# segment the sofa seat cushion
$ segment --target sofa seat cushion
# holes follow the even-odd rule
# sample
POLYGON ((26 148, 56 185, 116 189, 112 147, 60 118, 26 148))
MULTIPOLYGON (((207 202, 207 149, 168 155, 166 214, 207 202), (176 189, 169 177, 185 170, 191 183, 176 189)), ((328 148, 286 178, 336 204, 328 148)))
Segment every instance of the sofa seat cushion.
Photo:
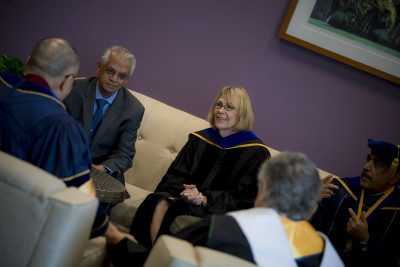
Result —
POLYGON ((152 192, 130 184, 126 182, 126 189, 131 196, 129 199, 125 199, 123 203, 117 204, 112 210, 110 215, 110 219, 115 226, 121 231, 127 233, 130 231, 130 227, 134 216, 138 208, 145 198, 152 192))
POLYGON ((151 251, 147 260, 145 263, 144 267, 163 266, 173 267, 198 266, 206 266, 210 267, 225 266, 236 267, 234 266, 247 267, 255 267, 255 264, 229 254, 199 246, 193 246, 190 242, 166 235, 162 235, 157 240, 155 245, 151 251))
POLYGON ((111 267, 113 266, 111 262, 109 260, 107 256, 106 244, 106 240, 104 236, 101 236, 88 240, 87 244, 83 253, 82 261, 80 262, 79 267, 92 267, 96 266, 107 267, 111 267))

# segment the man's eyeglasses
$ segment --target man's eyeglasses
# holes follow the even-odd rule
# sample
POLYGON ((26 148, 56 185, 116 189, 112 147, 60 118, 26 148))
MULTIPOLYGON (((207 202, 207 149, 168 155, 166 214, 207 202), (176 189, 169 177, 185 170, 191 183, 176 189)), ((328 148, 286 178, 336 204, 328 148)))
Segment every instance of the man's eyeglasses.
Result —
POLYGON ((68 74, 67 76, 66 74, 64 78, 66 79, 72 76, 73 79, 75 79, 75 74, 68 74))
POLYGON ((117 77, 121 80, 124 81, 128 79, 129 77, 129 75, 125 73, 118 73, 117 72, 117 71, 110 67, 106 67, 108 68, 105 68, 105 73, 108 75, 113 76, 117 73, 117 77))
POLYGON ((224 105, 220 102, 217 102, 215 105, 215 106, 217 109, 221 109, 222 107, 227 111, 231 111, 235 109, 235 107, 229 104, 224 105))

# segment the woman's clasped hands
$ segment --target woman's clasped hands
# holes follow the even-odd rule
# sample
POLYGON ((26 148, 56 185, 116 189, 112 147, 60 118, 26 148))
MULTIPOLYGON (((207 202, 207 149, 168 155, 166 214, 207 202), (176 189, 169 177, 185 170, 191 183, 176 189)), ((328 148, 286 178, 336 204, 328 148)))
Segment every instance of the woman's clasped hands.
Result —
POLYGON ((181 198, 185 199, 188 203, 196 205, 202 205, 203 203, 203 197, 202 193, 199 192, 195 185, 190 184, 190 185, 185 184, 183 185, 184 189, 180 194, 181 198))

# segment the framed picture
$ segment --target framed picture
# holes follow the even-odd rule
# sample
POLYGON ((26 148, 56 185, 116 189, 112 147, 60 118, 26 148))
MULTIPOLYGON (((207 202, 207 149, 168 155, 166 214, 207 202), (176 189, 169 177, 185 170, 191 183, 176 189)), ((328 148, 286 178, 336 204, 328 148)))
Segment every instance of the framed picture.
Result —
POLYGON ((396 6, 393 2, 399 5, 399 1, 384 0, 380 1, 372 0, 292 0, 279 33, 279 37, 316 52, 400 85, 400 11, 400 6, 396 6))

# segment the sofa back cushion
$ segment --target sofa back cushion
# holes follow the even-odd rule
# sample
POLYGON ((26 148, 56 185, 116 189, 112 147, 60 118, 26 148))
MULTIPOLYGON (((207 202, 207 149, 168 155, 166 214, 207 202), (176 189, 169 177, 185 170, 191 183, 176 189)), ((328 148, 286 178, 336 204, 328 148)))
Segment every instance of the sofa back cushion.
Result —
MULTIPOLYGON (((189 133, 210 127, 208 121, 172 107, 154 99, 137 92, 131 91, 134 96, 145 106, 145 113, 141 125, 138 132, 138 137, 136 143, 136 154, 133 161, 133 167, 128 170, 125 174, 125 178, 126 182, 153 192, 156 187, 172 162, 187 141, 189 133)), ((208 107, 204 107, 206 112, 208 107)))

